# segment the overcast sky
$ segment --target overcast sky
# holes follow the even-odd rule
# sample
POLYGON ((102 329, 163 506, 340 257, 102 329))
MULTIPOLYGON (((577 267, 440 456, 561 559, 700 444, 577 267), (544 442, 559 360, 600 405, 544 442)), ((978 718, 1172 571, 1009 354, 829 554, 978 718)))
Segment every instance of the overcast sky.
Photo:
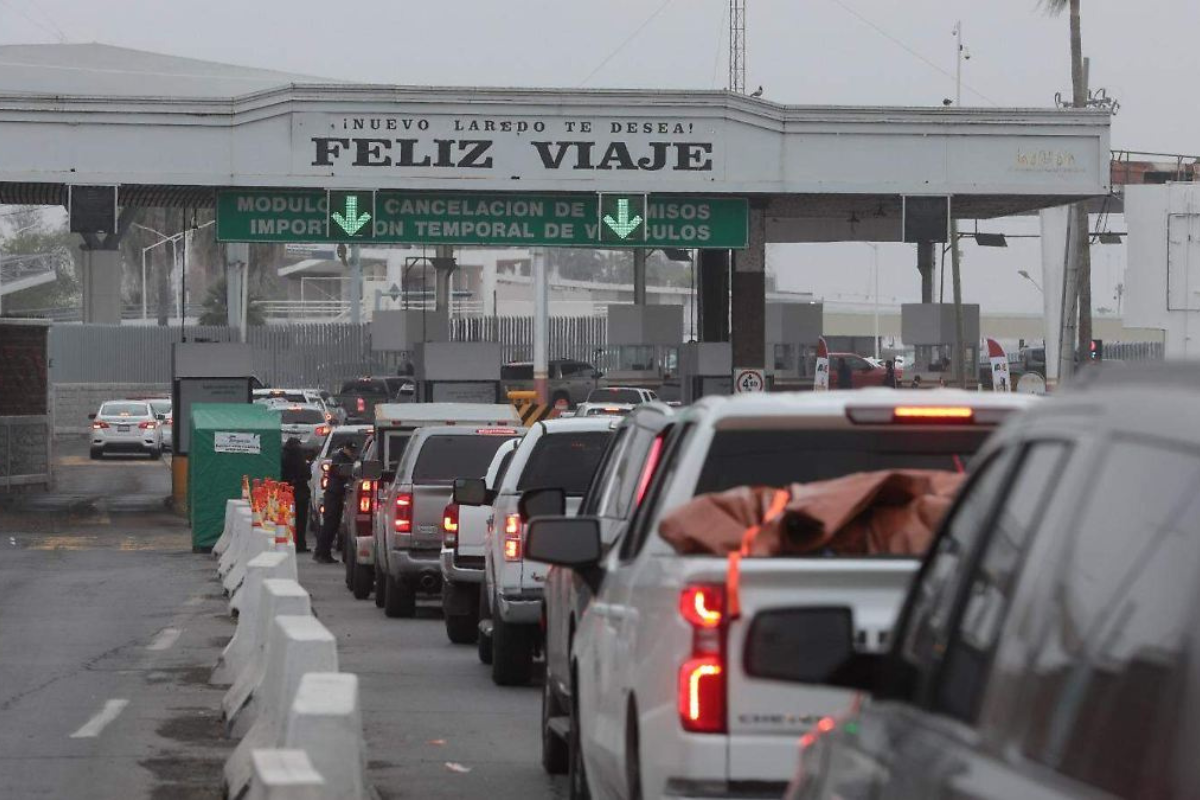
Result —
MULTIPOLYGON (((365 82, 454 85, 725 88, 728 0, 438 0, 356 0, 334 3, 305 0, 211 0, 201 3, 155 0, 0 0, 0 43, 92 41, 203 59, 365 82)), ((971 57, 964 70, 964 105, 1052 106, 1056 90, 1070 94, 1067 16, 1048 17, 1035 0, 747 0, 748 86, 763 86, 767 98, 786 103, 910 105, 937 105, 954 94, 954 21, 961 19, 971 57)), ((1134 4, 1112 0, 1083 0, 1084 52, 1093 58, 1091 85, 1106 87, 1122 104, 1112 135, 1112 147, 1183 154, 1199 152, 1200 113, 1190 94, 1200 67, 1200 4, 1190 0, 1160 0, 1134 4)), ((871 290, 871 249, 863 245, 773 246, 768 258, 783 287, 862 300, 871 290)), ((1015 271, 1040 269, 1037 239, 1013 241, 1009 249, 983 252, 968 243, 964 276, 965 298, 997 310, 1039 310, 1039 293, 1015 271)), ((918 291, 913 246, 883 245, 880 289, 883 299, 913 300, 918 291)), ((1106 305, 1123 267, 1123 246, 1096 250, 1096 305, 1106 305)), ((1036 233, 1036 225, 1006 221, 984 229, 1036 233)))

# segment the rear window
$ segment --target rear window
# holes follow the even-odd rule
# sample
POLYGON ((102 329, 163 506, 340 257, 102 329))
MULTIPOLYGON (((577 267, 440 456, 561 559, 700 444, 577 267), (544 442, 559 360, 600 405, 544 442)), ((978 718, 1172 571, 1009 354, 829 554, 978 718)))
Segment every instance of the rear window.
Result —
POLYGON ((588 395, 587 402, 592 403, 607 403, 638 404, 642 402, 642 396, 637 390, 631 389, 619 389, 603 388, 594 390, 588 395))
POLYGON ((134 402, 110 402, 103 405, 101 409, 100 415, 105 416, 128 416, 141 417, 150 416, 147 404, 134 402))
POLYGON ((381 380, 357 380, 343 383, 341 394, 374 395, 387 396, 388 392, 387 385, 381 380))
POLYGON ((501 369, 501 379, 506 381, 519 380, 524 380, 528 381, 533 379, 533 369, 532 365, 504 365, 501 369))
POLYGON ((395 472, 405 451, 412 434, 412 430, 395 430, 387 432, 384 441, 384 451, 380 460, 384 462, 385 469, 391 472, 395 472))
POLYGON ((458 478, 481 478, 485 476, 495 454, 504 442, 509 441, 511 437, 480 435, 434 435, 426 440, 417 457, 412 480, 413 484, 448 483, 458 478))
POLYGON ((629 414, 630 410, 626 408, 612 407, 606 407, 602 406, 595 408, 589 408, 585 415, 589 417, 602 416, 625 416, 629 414))
POLYGON ((325 421, 324 415, 319 410, 313 409, 282 409, 282 422, 285 424, 319 424, 325 421))
POLYGON ((336 428, 332 435, 328 451, 331 454, 343 447, 345 443, 349 441, 354 443, 357 449, 361 452, 363 445, 366 440, 368 434, 364 432, 353 432, 337 431, 336 428))
POLYGON ((781 486, 839 478, 852 473, 892 469, 927 469, 962 471, 991 432, 990 428, 939 430, 859 428, 851 430, 743 430, 717 431, 696 488, 696 494, 717 492, 744 485, 781 486))
POLYGON ((172 400, 154 400, 149 402, 151 406, 156 414, 170 414, 172 411, 172 400))
POLYGON ((586 491, 597 468, 612 435, 612 431, 579 432, 549 434, 540 438, 535 445, 518 483, 518 491, 534 488, 560 487, 569 495, 582 496, 586 491))

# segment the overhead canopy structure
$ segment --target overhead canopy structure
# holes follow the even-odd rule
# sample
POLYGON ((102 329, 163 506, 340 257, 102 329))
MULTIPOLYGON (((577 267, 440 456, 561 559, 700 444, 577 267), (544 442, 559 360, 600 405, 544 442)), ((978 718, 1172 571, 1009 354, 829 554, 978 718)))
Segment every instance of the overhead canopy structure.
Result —
POLYGON ((0 46, 0 203, 64 203, 66 184, 119 184, 122 205, 213 205, 216 187, 333 188, 542 193, 646 192, 679 195, 748 197, 764 216, 766 241, 899 240, 902 196, 953 196, 954 217, 995 217, 1105 194, 1109 188, 1109 115, 1102 111, 1023 109, 804 107, 712 91, 505 89, 410 87, 347 84, 95 45, 0 46))

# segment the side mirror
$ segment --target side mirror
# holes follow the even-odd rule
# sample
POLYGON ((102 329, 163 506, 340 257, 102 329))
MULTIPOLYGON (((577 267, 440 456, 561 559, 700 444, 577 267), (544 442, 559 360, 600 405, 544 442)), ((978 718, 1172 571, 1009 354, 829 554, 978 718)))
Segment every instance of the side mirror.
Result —
POLYGON ((481 478, 459 478, 454 481, 453 494, 453 502, 459 505, 472 506, 483 506, 488 504, 489 498, 485 480, 481 478))
POLYGON ((538 517, 560 517, 566 515, 566 494, 562 488, 552 487, 527 490, 521 496, 518 501, 518 510, 523 520, 531 520, 538 517))
POLYGON ((361 478, 369 480, 379 480, 383 474, 382 462, 375 460, 360 462, 359 472, 361 478))
POLYGON ((838 672, 855 657, 855 637, 852 613, 848 607, 789 608, 760 612, 753 620, 747 637, 744 654, 744 669, 748 676, 806 684, 828 684, 834 682, 838 672))
POLYGON ((89 413, 87 416, 89 420, 93 420, 94 421, 96 419, 97 415, 96 413, 89 413))
POLYGON ((559 517, 537 517, 529 521, 525 542, 525 555, 527 559, 581 571, 597 566, 602 555, 602 548, 598 521, 590 517, 559 517))

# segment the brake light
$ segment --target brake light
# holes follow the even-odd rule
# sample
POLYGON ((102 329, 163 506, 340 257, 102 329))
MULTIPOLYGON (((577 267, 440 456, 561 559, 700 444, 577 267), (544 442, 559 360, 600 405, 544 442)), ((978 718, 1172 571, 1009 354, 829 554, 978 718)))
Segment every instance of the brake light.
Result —
POLYGON ((321 425, 315 428, 315 435, 320 436, 327 436, 330 432, 330 426, 326 425, 321 425))
POLYGON ((395 499, 395 506, 394 529, 397 533, 410 534, 412 531, 413 496, 409 493, 398 493, 395 499))
POLYGON ((685 587, 680 598, 680 613, 693 630, 692 656, 681 665, 678 675, 678 712, 683 730, 699 733, 724 733, 727 729, 727 681, 725 663, 725 591, 722 585, 696 584, 685 587))
POLYGON ((506 561, 517 561, 521 559, 522 553, 521 531, 523 527, 519 513, 512 513, 505 516, 504 535, 504 557, 506 561))
POLYGON ((459 529, 459 504, 451 503, 444 508, 442 521, 443 541, 446 546, 453 548, 457 548, 457 537, 459 529))
POLYGON ((147 430, 151 430, 157 428, 157 423, 153 421, 146 421, 139 423, 139 429, 147 430))
POLYGON ((654 441, 650 452, 644 465, 638 482, 636 494, 636 504, 640 505, 648 488, 649 483, 659 463, 664 445, 664 435, 659 435, 654 441))
POLYGON ((110 427, 109 423, 102 421, 96 421, 92 424, 93 429, 106 429, 110 427))
POLYGON ((329 478, 328 474, 323 474, 321 478, 320 485, 322 490, 324 490, 328 487, 329 478))
POLYGON ((903 406, 894 408, 893 416, 896 421, 914 420, 919 421, 970 421, 974 416, 974 410, 969 407, 903 406))
POLYGON ((366 406, 365 399, 360 396, 356 398, 356 408, 358 412, 365 412, 366 406))
POLYGON ((360 485, 358 504, 358 512, 365 514, 370 513, 372 509, 373 497, 373 480, 363 480, 360 485))

